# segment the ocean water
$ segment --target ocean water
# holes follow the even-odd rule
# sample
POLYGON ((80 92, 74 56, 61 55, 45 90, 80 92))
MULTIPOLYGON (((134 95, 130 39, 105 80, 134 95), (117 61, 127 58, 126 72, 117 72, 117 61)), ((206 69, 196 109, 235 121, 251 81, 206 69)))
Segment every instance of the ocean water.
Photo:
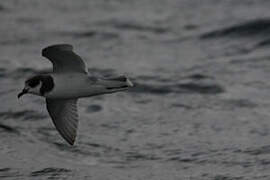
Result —
POLYGON ((0 0, 0 7, 0 134, 0 179, 19 179, 28 180, 53 179, 142 180, 270 180, 270 174, 270 72, 270 0, 244 0, 240 1, 230 0, 138 0, 134 1, 112 0, 67 0, 61 1, 23 0, 0 0), (83 99, 79 101, 80 121, 77 140, 74 146, 70 146, 63 140, 55 129, 45 107, 45 100, 39 97, 29 95, 17 100, 17 94, 23 87, 25 79, 37 73, 51 69, 51 63, 41 56, 41 49, 54 43, 71 43, 76 51, 86 62, 91 72, 97 76, 107 76, 125 74, 131 78, 137 87, 125 92, 83 99))

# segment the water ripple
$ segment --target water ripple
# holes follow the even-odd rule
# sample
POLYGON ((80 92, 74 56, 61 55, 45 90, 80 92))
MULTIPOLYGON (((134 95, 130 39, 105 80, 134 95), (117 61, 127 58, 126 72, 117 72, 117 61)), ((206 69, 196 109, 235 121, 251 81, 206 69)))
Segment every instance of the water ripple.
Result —
POLYGON ((90 31, 74 32, 61 32, 58 34, 65 35, 70 36, 70 35, 76 38, 89 38, 96 37, 101 38, 105 40, 115 39, 119 38, 119 34, 118 34, 114 32, 109 32, 93 30, 88 30, 90 31))
POLYGON ((172 93, 181 93, 179 94, 186 93, 191 93, 206 94, 213 95, 222 93, 226 90, 223 87, 217 84, 210 84, 195 82, 190 82, 186 83, 171 84, 163 85, 158 85, 150 84, 136 83, 134 88, 130 89, 130 92, 137 93, 147 93, 151 94, 162 95, 172 93))
POLYGON ((45 168, 41 170, 35 171, 32 172, 30 176, 34 177, 41 176, 49 176, 49 179, 56 177, 58 178, 66 174, 71 172, 71 170, 63 168, 56 168, 48 167, 50 168, 45 168))
POLYGON ((24 110, 22 111, 18 111, 16 112, 12 111, 0 112, 0 117, 4 119, 20 119, 18 118, 25 120, 35 120, 47 118, 47 115, 45 115, 41 114, 36 111, 32 110, 24 110))
POLYGON ((1 124, 0 123, 0 128, 6 131, 7 132, 12 133, 19 134, 19 131, 13 127, 7 125, 1 124))
POLYGON ((7 8, 3 5, 0 4, 0 12, 3 11, 5 11, 7 8))
POLYGON ((202 39, 209 39, 226 37, 230 36, 245 37, 250 37, 253 35, 258 35, 256 36, 263 35, 269 35, 270 31, 270 19, 255 19, 257 20, 253 20, 245 22, 241 24, 238 24, 227 27, 209 32, 206 33, 202 35, 201 36, 202 39))
POLYGON ((97 23, 100 25, 111 26, 115 28, 124 31, 122 30, 135 31, 150 32, 158 34, 162 34, 167 32, 170 30, 166 27, 154 26, 140 24, 136 22, 126 21, 121 21, 114 19, 111 20, 97 23))
POLYGON ((4 178, 18 177, 22 176, 21 175, 17 170, 9 168, 1 168, 0 171, 0 177, 1 179, 4 178))
POLYGON ((132 151, 128 152, 127 153, 126 151, 125 156, 126 161, 130 161, 141 160, 159 160, 162 158, 155 156, 157 155, 151 154, 143 154, 138 152, 132 151))
POLYGON ((257 156, 259 155, 270 154, 270 146, 261 146, 263 147, 251 148, 250 148, 246 150, 239 150, 236 152, 241 153, 245 153, 251 155, 257 156))
POLYGON ((86 108, 86 112, 91 113, 98 112, 102 110, 102 106, 98 105, 90 105, 86 108))

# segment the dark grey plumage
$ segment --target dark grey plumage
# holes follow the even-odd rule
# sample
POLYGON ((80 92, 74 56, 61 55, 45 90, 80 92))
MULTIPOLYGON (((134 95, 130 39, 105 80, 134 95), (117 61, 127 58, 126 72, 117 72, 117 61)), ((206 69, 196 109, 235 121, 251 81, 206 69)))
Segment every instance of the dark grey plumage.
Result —
POLYGON ((40 90, 40 94, 43 95, 46 93, 50 92, 54 87, 54 82, 52 76, 48 75, 38 75, 36 76, 35 76, 29 79, 25 82, 27 84, 32 88, 36 87, 40 83, 42 83, 41 86, 40 90))

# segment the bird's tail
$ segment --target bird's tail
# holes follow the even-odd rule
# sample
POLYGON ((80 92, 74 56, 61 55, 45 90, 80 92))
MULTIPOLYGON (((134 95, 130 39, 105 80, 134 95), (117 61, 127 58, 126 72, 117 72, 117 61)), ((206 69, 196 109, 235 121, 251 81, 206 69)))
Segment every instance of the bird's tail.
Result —
POLYGON ((102 79, 103 83, 108 91, 112 91, 113 92, 125 90, 129 88, 134 86, 132 82, 127 77, 122 75, 122 76, 115 77, 111 78, 104 78, 102 79))

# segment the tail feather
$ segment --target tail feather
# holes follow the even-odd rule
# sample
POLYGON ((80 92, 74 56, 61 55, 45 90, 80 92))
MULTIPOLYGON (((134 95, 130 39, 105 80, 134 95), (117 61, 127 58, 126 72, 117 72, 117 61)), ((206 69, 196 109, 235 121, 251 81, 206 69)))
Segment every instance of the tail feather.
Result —
POLYGON ((117 76, 119 77, 108 78, 102 79, 105 80, 106 84, 106 88, 109 90, 113 90, 127 88, 132 87, 134 86, 132 82, 125 76, 117 76))
POLYGON ((117 76, 119 77, 107 78, 105 80, 117 81, 126 82, 128 78, 125 76, 117 76))

